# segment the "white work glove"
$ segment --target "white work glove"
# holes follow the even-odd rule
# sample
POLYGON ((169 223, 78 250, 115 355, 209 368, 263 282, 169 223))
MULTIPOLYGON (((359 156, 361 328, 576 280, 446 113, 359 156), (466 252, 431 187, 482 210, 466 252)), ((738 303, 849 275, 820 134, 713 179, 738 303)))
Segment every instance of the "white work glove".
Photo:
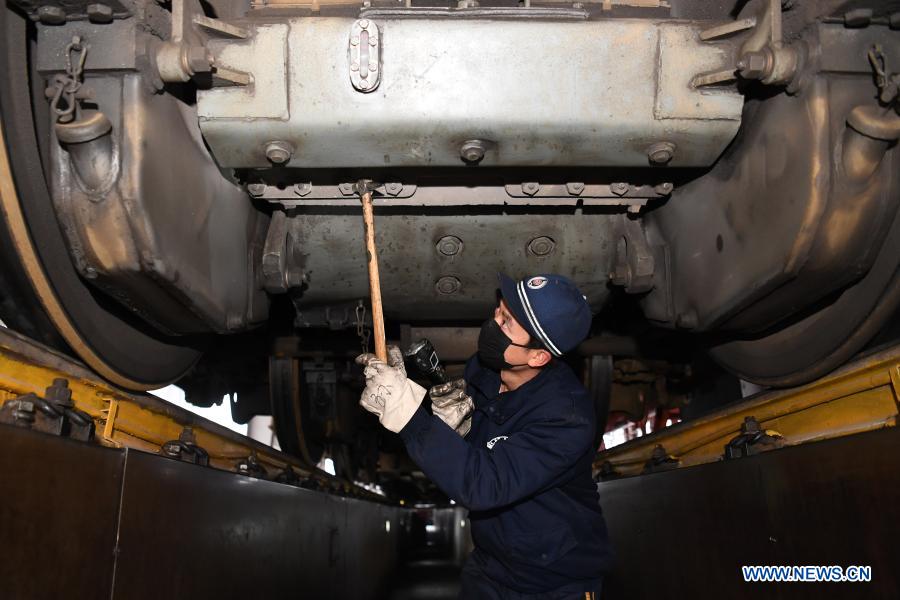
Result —
POLYGON ((388 346, 388 363, 381 361, 373 354, 368 353, 359 355, 356 359, 357 363, 365 367, 366 386, 361 396, 360 405, 368 411, 378 416, 381 424, 389 430, 398 433, 410 420, 418 408, 426 393, 425 389, 407 378, 402 353, 397 346, 388 346))
POLYGON ((469 431, 471 427, 471 416, 474 406, 473 400, 466 392, 466 383, 464 379, 457 379, 453 381, 436 385, 429 390, 429 394, 432 404, 433 413, 442 419, 445 423, 464 437, 469 431))

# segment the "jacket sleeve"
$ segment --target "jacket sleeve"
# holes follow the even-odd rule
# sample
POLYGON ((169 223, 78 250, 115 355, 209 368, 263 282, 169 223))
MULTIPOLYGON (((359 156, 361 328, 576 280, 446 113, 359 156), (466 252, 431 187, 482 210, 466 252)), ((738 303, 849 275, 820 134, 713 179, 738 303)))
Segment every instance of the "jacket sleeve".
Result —
POLYGON ((592 444, 593 425, 587 418, 571 413, 531 423, 498 443, 490 450, 470 444, 439 419, 430 415, 421 407, 400 433, 409 454, 428 477, 453 499, 472 510, 488 510, 508 505, 560 483, 592 444))

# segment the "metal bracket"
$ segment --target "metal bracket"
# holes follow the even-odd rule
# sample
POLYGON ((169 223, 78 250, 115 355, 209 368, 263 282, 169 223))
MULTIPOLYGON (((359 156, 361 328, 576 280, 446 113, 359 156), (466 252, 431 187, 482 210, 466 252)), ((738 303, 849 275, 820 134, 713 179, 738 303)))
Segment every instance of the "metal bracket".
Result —
POLYGON ((648 291, 654 287, 654 281, 655 263, 652 250, 640 221, 623 215, 621 235, 617 244, 616 264, 610 278, 613 284, 624 286, 626 292, 634 294, 648 291))
POLYGON ((642 471, 643 474, 653 473, 667 471, 675 469, 680 465, 680 460, 674 456, 669 454, 661 444, 657 444, 652 451, 650 459, 646 462, 642 471))
POLYGON ((193 431, 190 427, 185 426, 178 439, 166 442, 162 446, 160 450, 160 455, 180 461, 203 466, 209 466, 209 456, 208 452, 197 444, 193 431))
POLYGON ((356 90, 364 93, 368 93, 376 89, 380 83, 382 66, 381 57, 381 31, 374 21, 367 19, 359 19, 352 24, 351 28, 348 49, 349 71, 351 83, 356 90))
POLYGON ((32 392, 6 401, 0 409, 0 423, 8 424, 30 429, 62 437, 67 437, 81 441, 89 441, 93 439, 95 426, 92 418, 89 414, 75 408, 71 398, 71 392, 66 379, 58 378, 45 390, 45 399, 32 392))
POLYGON ((752 416, 746 416, 741 426, 741 433, 726 444, 724 451, 724 459, 732 459, 755 455, 765 451, 782 447, 784 443, 784 437, 779 433, 773 430, 763 430, 759 422, 752 416))

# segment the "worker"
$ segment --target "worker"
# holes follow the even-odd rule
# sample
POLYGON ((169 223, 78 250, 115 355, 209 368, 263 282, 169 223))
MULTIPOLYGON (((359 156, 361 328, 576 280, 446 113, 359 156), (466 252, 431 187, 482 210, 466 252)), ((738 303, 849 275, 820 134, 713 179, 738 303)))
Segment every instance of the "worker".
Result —
POLYGON ((407 378, 400 349, 390 346, 387 364, 368 353, 356 358, 365 368, 366 386, 359 403, 377 416, 384 427, 400 435, 412 460, 449 496, 468 509, 474 548, 462 571, 460 599, 491 599, 598 598, 604 573, 612 559, 596 486, 591 477, 596 419, 590 396, 575 374, 560 358, 587 337, 592 317, 587 301, 572 281, 560 275, 538 275, 517 282, 500 274, 500 302, 480 330, 477 354, 467 362, 463 381, 433 387, 427 404, 425 389, 407 378))

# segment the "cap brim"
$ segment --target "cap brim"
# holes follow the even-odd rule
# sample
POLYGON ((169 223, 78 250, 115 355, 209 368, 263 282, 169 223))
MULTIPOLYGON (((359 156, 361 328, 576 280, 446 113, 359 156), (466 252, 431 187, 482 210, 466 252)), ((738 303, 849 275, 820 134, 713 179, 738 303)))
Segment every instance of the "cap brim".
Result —
POLYGON ((523 305, 518 293, 517 282, 503 273, 498 273, 499 284, 501 295, 518 323, 528 332, 533 341, 539 341, 539 337, 530 325, 523 305))

